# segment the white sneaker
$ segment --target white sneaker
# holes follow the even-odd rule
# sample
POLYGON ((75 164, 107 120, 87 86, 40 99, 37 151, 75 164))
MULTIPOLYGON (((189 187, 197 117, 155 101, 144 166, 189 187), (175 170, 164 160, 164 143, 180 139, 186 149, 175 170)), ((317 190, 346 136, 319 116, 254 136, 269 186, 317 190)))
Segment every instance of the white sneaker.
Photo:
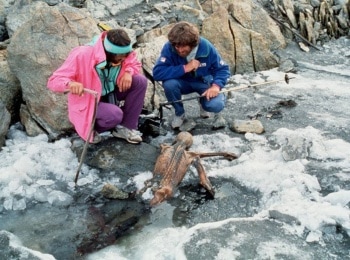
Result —
POLYGON ((119 125, 112 131, 112 135, 115 137, 123 139, 130 143, 135 144, 142 142, 141 134, 139 131, 132 129, 134 130, 131 130, 125 127, 119 125))
POLYGON ((203 118, 209 118, 210 116, 210 112, 205 111, 200 103, 199 102, 200 110, 200 117, 203 118))
POLYGON ((180 116, 177 116, 175 115, 171 124, 173 129, 178 128, 183 124, 185 118, 185 114, 184 114, 180 116))

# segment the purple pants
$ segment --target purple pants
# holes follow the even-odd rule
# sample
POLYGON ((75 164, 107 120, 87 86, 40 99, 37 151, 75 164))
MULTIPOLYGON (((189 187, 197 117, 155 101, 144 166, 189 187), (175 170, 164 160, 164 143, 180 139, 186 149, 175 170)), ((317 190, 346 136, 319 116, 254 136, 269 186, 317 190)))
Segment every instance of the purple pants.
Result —
POLYGON ((132 76, 132 82, 131 86, 129 90, 125 92, 119 92, 118 88, 115 89, 115 95, 118 101, 124 101, 124 106, 118 107, 117 105, 103 102, 99 102, 97 109, 95 125, 95 130, 100 133, 110 130, 114 128, 118 125, 121 125, 129 129, 137 129, 139 115, 140 115, 144 104, 144 100, 147 87, 147 79, 141 74, 137 74, 132 76))

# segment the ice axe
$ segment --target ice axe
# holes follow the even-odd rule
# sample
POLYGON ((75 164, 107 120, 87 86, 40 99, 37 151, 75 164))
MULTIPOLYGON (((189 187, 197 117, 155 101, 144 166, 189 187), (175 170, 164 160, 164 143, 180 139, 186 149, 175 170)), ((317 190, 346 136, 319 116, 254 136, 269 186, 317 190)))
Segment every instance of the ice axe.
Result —
MULTIPOLYGON (((265 85, 279 82, 284 81, 288 84, 289 84, 289 80, 295 78, 293 77, 290 78, 286 73, 284 79, 278 80, 268 81, 245 86, 237 87, 225 88, 218 93, 224 93, 232 91, 239 91, 241 90, 250 88, 254 88, 265 85)), ((202 97, 204 96, 194 96, 196 97, 191 97, 178 100, 160 103, 160 107, 176 103, 186 101, 203 98, 202 97)))
MULTIPOLYGON (((86 139, 81 156, 80 157, 78 168, 76 172, 76 175, 74 181, 76 185, 78 180, 78 179, 81 168, 86 154, 90 138, 91 138, 93 131, 95 123, 96 118, 96 114, 98 102, 98 93, 95 91, 90 89, 84 88, 84 92, 88 93, 94 96, 94 107, 93 116, 87 139, 86 139)), ((71 91, 67 90, 63 93, 68 93, 71 91)))

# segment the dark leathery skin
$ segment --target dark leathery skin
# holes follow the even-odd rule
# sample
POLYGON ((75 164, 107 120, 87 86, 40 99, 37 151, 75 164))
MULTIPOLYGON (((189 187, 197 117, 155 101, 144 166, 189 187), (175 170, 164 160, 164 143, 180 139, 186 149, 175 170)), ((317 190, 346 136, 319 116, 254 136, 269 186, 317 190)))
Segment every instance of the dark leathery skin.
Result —
POLYGON ((214 156, 225 156, 223 157, 230 160, 238 158, 236 154, 223 152, 201 153, 192 152, 188 151, 193 142, 193 136, 188 132, 180 132, 177 136, 174 145, 160 144, 161 152, 156 161, 153 173, 153 179, 161 176, 160 184, 154 193, 154 196, 150 202, 150 206, 154 206, 172 197, 175 189, 182 181, 190 165, 193 164, 196 168, 200 179, 200 183, 213 197, 215 193, 213 188, 206 174, 203 166, 202 166, 200 158, 214 156))

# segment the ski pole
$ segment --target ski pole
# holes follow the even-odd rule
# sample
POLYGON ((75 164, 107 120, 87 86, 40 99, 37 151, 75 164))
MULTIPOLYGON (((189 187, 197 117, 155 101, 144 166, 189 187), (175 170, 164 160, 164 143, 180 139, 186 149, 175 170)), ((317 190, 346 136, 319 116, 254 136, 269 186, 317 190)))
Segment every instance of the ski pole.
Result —
MULTIPOLYGON (((249 88, 253 88, 258 87, 264 85, 275 83, 279 82, 284 81, 288 84, 289 84, 289 80, 295 78, 293 77, 290 78, 286 73, 284 79, 279 80, 269 81, 261 83, 258 83, 246 86, 237 87, 225 88, 218 93, 224 93, 232 91, 238 91, 249 88)), ((191 100, 198 99, 202 98, 204 96, 197 96, 193 97, 185 98, 184 99, 160 103, 160 106, 164 106, 180 102, 187 101, 191 100)))

